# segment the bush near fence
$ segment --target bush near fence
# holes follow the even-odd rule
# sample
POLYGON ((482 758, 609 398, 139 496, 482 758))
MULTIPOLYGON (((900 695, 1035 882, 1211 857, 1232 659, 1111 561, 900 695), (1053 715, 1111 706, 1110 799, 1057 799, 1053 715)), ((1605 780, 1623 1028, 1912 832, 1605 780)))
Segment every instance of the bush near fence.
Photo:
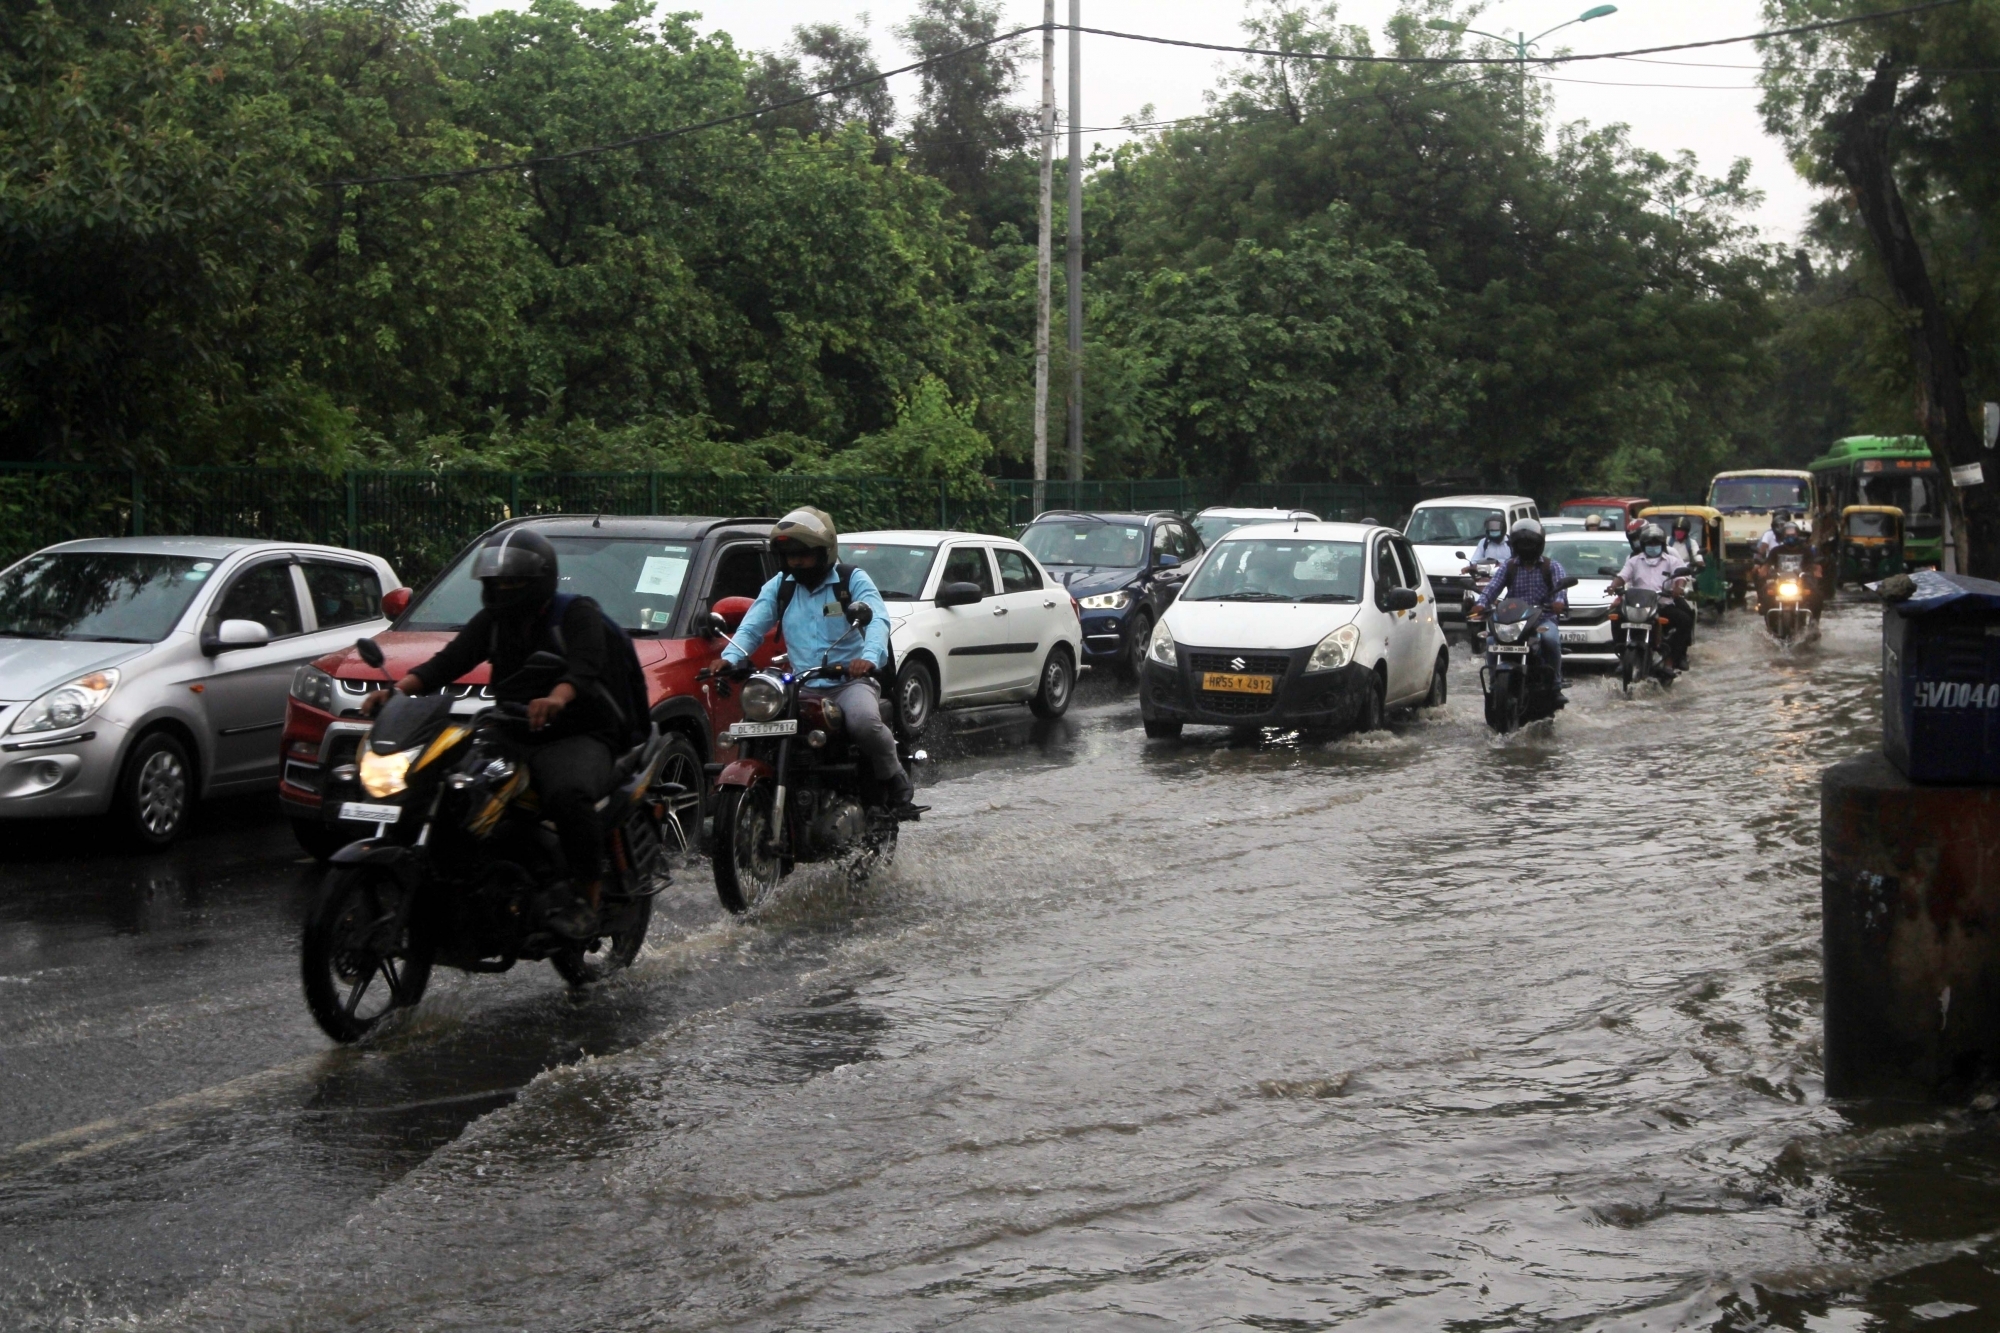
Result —
POLYGON ((1398 527, 1416 501, 1450 489, 1317 483, 1258 483, 1231 487, 1212 479, 1058 481, 1036 482, 998 478, 975 490, 931 479, 789 475, 750 477, 694 476, 654 472, 555 473, 358 471, 335 475, 293 470, 201 467, 141 470, 60 464, 0 464, 0 565, 59 541, 91 536, 200 535, 317 542, 366 550, 386 557, 409 583, 420 586, 473 537, 510 516, 553 513, 658 514, 770 517, 807 503, 829 510, 846 530, 931 527, 1007 534, 1046 509, 1192 512, 1215 505, 1306 509, 1328 519, 1354 521, 1368 516, 1398 527))

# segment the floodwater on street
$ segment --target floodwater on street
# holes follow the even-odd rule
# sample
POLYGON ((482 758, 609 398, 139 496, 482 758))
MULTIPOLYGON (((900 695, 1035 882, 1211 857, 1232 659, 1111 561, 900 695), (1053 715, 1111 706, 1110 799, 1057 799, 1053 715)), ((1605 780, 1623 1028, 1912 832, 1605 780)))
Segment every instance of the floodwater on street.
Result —
POLYGON ((546 966, 475 978, 441 972, 418 1012, 355 1050, 332 1048, 298 997, 295 932, 318 875, 263 803, 216 808, 174 853, 136 858, 94 848, 94 825, 8 831, 0 874, 0 1328, 249 1330, 1558 1329, 1992 1329, 2000 1300, 2000 1123, 1977 1111, 1827 1104, 1819 1080, 1818 771, 1879 742, 1879 610, 1857 599, 1829 611, 1820 641, 1782 651, 1746 615, 1702 632, 1691 677, 1629 698, 1581 671, 1558 721, 1497 742, 1481 724, 1475 665, 1455 649, 1451 703, 1360 739, 1190 730, 1180 743, 1146 742, 1129 691, 1092 679, 1060 723, 1006 710, 950 719, 894 870, 861 891, 807 873, 751 918, 727 919, 699 862, 667 893, 638 966, 597 993, 571 998, 546 966))

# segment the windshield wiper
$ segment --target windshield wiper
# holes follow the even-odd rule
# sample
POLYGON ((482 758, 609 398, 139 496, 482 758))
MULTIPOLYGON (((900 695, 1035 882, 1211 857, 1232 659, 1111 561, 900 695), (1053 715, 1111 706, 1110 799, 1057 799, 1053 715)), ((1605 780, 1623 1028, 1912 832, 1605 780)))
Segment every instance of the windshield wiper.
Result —
POLYGON ((915 594, 900 590, 882 590, 878 589, 878 593, 885 601, 892 600, 913 601, 917 599, 915 594))
POLYGON ((1358 596, 1342 593, 1322 593, 1309 595, 1295 599, 1303 603, 1318 603, 1329 602, 1354 603, 1359 601, 1358 596))
POLYGON ((1188 600, 1200 600, 1256 602, 1291 602, 1293 598, 1281 594, 1260 592, 1236 592, 1188 600))

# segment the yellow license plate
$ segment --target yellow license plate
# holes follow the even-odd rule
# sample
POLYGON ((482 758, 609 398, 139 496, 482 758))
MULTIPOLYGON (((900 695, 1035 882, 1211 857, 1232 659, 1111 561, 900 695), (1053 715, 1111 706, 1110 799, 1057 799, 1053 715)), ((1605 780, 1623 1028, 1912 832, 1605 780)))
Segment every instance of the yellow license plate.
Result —
POLYGON ((1202 680, 1202 689, 1212 692, 1229 692, 1270 695, 1274 693, 1275 678, 1267 675, 1245 675, 1211 672, 1204 672, 1202 680))

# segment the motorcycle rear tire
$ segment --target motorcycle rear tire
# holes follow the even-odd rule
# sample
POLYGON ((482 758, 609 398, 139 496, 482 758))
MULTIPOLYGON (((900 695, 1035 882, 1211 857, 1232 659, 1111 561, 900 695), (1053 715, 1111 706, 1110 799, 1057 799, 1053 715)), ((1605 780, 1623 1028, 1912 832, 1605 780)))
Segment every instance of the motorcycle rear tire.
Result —
POLYGON ((305 925, 301 945, 301 974, 305 997, 316 1022, 333 1040, 346 1044, 358 1041, 397 1009, 415 1007, 425 991, 432 967, 433 949, 412 926, 386 955, 372 949, 370 923, 381 921, 396 908, 404 890, 385 869, 369 865, 339 866, 329 872, 305 925), (378 983, 387 983, 387 1005, 364 1012, 360 1003, 378 983), (385 886, 393 890, 393 898, 382 891, 385 886))
POLYGON ((711 861, 719 900, 729 913, 744 914, 775 888, 783 872, 777 854, 764 849, 771 835, 771 814, 774 792, 768 783, 759 781, 748 787, 724 788, 717 797, 711 861))

